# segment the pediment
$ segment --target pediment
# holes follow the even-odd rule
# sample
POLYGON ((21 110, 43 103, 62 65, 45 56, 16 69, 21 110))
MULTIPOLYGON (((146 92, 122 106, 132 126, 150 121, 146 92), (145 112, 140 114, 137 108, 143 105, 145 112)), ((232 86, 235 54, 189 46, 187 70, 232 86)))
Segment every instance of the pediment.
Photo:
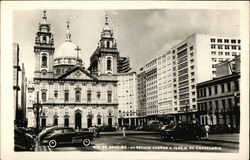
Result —
POLYGON ((92 78, 85 73, 80 70, 77 70, 73 72, 66 76, 64 79, 83 79, 94 80, 92 78))
POLYGON ((75 67, 77 68, 72 68, 74 69, 70 70, 64 74, 57 78, 60 79, 71 79, 86 80, 97 80, 97 78, 92 75, 82 68, 80 67, 75 67))

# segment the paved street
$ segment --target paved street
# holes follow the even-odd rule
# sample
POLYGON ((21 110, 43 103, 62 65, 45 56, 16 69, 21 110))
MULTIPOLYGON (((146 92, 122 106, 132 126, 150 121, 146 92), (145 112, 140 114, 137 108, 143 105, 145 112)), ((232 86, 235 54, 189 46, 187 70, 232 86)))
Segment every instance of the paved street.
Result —
POLYGON ((155 134, 146 134, 136 135, 132 134, 130 135, 128 134, 124 140, 119 133, 114 134, 106 134, 101 136, 101 138, 96 138, 92 143, 91 147, 84 147, 80 145, 62 145, 57 147, 53 149, 46 146, 41 147, 36 151, 96 151, 182 151, 187 152, 191 151, 200 152, 238 152, 239 146, 239 134, 229 134, 215 135, 211 135, 209 139, 204 138, 200 141, 192 140, 180 140, 176 142, 170 142, 160 141, 159 136, 155 134))

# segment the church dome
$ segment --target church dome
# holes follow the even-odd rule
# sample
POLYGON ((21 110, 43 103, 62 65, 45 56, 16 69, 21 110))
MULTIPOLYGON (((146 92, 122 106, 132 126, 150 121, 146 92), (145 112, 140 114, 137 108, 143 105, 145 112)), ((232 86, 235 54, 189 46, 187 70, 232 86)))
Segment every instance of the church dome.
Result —
POLYGON ((54 55, 55 58, 64 57, 76 57, 76 50, 74 50, 78 47, 75 44, 70 41, 66 41, 64 42, 59 46, 54 55))

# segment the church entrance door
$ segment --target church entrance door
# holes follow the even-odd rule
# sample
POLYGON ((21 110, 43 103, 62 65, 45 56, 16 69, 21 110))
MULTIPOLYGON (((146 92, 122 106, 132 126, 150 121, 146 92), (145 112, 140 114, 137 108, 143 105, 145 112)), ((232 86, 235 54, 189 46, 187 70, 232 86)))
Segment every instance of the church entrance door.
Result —
POLYGON ((111 126, 112 126, 112 118, 108 118, 108 125, 111 126))
POLYGON ((81 129, 82 127, 81 122, 82 124, 81 120, 82 122, 82 117, 81 112, 80 114, 79 112, 75 114, 75 129, 81 129))

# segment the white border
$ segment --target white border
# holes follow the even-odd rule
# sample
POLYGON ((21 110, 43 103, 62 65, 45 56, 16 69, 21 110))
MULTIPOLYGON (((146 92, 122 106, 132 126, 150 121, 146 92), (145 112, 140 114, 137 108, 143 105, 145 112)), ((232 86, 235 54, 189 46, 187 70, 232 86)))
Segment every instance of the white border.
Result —
POLYGON ((249 149, 249 45, 249 2, 224 1, 218 2, 212 1, 208 2, 184 1, 166 1, 103 1, 86 1, 82 2, 76 1, 40 1, 36 2, 32 1, 12 2, 5 1, 1 3, 1 78, 1 148, 1 159, 21 159, 25 160, 30 159, 101 159, 151 159, 149 160, 156 159, 248 159, 249 149), (14 112, 13 107, 13 86, 12 84, 13 80, 12 76, 13 72, 12 57, 12 16, 13 10, 17 10, 44 9, 239 9, 241 13, 240 16, 242 46, 241 63, 242 61, 241 70, 242 74, 241 75, 241 123, 240 146, 240 153, 208 153, 165 152, 59 152, 53 153, 49 152, 43 153, 19 153, 13 152, 13 118, 14 112))

